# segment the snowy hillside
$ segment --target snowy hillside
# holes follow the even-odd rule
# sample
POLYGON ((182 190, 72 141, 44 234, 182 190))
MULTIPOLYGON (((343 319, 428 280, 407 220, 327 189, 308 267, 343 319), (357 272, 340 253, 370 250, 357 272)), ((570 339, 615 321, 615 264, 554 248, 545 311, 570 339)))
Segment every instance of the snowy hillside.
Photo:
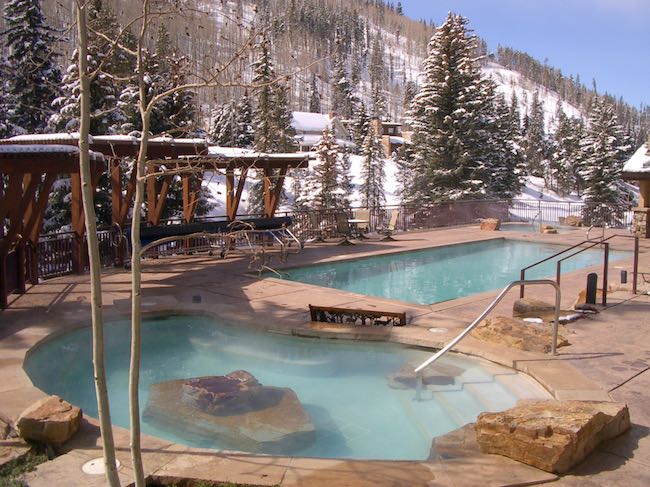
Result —
POLYGON ((553 122, 557 109, 558 103, 561 103, 563 110, 567 116, 575 118, 585 118, 583 113, 577 108, 565 101, 562 101, 558 94, 543 87, 531 81, 519 73, 508 69, 496 63, 490 63, 482 69, 484 75, 494 80, 497 84, 497 90, 505 95, 507 101, 510 102, 513 91, 518 99, 519 112, 522 116, 526 113, 536 91, 543 106, 546 132, 554 132, 555 128, 553 122))

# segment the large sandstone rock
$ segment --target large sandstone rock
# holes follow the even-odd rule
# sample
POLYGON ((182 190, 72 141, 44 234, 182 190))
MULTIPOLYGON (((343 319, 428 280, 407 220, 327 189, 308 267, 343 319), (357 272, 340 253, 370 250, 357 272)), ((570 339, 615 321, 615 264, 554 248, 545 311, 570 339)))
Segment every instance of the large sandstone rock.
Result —
MULTIPOLYGON (((529 323, 519 319, 506 317, 496 317, 487 319, 483 322, 472 332, 472 336, 479 339, 490 342, 497 343, 513 348, 528 351, 547 353, 551 350, 552 330, 552 325, 548 323, 529 323)), ((557 347, 566 346, 570 344, 566 336, 569 332, 564 326, 560 325, 558 331, 558 336, 557 347)))
POLYGON ((499 230, 501 223, 500 219, 492 218, 482 219, 480 226, 481 231, 482 230, 491 231, 495 231, 499 230))
POLYGON ((570 215, 566 217, 560 217, 559 220, 560 224, 570 226, 579 227, 583 225, 582 217, 581 217, 577 215, 570 215))
POLYGON ((19 417, 16 423, 16 428, 20 436, 25 439, 50 444, 62 444, 72 437, 79 429, 82 416, 81 408, 74 406, 57 396, 53 395, 38 401, 26 409, 19 417))
POLYGON ((554 305, 541 300, 523 298, 516 301, 513 306, 513 317, 536 317, 543 314, 553 313, 555 309, 554 305))
POLYGON ((315 437, 315 429, 309 417, 293 390, 286 388, 263 386, 247 371, 237 371, 224 376, 216 376, 168 381, 151 385, 143 419, 155 426, 169 430, 182 437, 190 437, 205 444, 216 441, 232 448, 253 452, 288 454, 312 444, 315 437))
MULTIPOLYGON (((446 385, 453 384, 456 377, 463 373, 463 369, 449 364, 445 364, 438 362, 426 368, 422 371, 423 375, 423 385, 446 385)), ((390 374, 386 377, 389 387, 395 389, 416 389, 416 378, 415 369, 419 364, 406 363, 397 373, 390 374)))
POLYGON ((470 423, 466 425, 450 432, 444 435, 433 438, 429 456, 429 461, 435 461, 446 460, 471 456, 475 456, 481 452, 476 439, 475 423, 470 423))
POLYGON ((500 454, 549 472, 564 473, 581 461, 603 441, 617 436, 630 429, 630 418, 627 406, 608 402, 560 401, 527 400, 506 411, 497 413, 483 413, 479 415, 476 425, 477 442, 484 453, 500 454))

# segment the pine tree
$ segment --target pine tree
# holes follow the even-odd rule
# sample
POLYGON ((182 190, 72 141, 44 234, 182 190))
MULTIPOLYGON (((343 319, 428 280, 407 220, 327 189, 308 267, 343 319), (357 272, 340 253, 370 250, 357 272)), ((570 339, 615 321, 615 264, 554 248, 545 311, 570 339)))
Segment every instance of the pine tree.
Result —
POLYGON ((361 101, 355 106, 351 131, 352 137, 356 145, 360 148, 363 144, 366 137, 370 129, 370 119, 366 110, 365 102, 361 101))
POLYGON ((310 87, 309 106, 309 112, 314 113, 321 113, 321 108, 320 93, 319 93, 315 75, 313 73, 310 87))
POLYGON ((210 124, 208 132, 209 139, 211 143, 221 146, 230 147, 235 147, 238 137, 238 129, 236 117, 236 113, 237 107, 235 101, 230 101, 214 108, 211 114, 210 124))
POLYGON ((483 123, 482 114, 477 112, 477 105, 485 104, 481 99, 485 90, 479 68, 473 57, 476 47, 476 38, 468 35, 466 28, 467 19, 450 13, 444 24, 437 29, 428 46, 428 55, 423 65, 424 82, 413 100, 410 112, 414 131, 412 157, 402 169, 413 173, 413 179, 403 193, 406 201, 418 204, 483 196, 486 192, 485 148, 478 133, 483 123))
POLYGON ((6 30, 2 33, 7 51, 6 64, 8 77, 2 79, 6 82, 5 102, 10 108, 8 115, 9 126, 4 129, 15 133, 23 131, 31 133, 44 131, 52 111, 51 104, 58 94, 61 80, 61 72, 55 61, 56 55, 51 49, 56 43, 53 29, 48 26, 42 13, 39 0, 8 0, 4 7, 3 13, 6 30))
POLYGON ((271 59, 270 46, 270 42, 264 33, 257 47, 259 51, 259 56, 252 65, 254 74, 252 80, 255 87, 255 91, 256 105, 253 114, 254 138, 254 149, 260 152, 268 152, 272 151, 275 143, 274 118, 275 95, 273 87, 273 83, 276 79, 275 69, 271 59))
MULTIPOLYGON (((111 9, 99 0, 94 0, 89 9, 88 25, 92 29, 89 34, 88 45, 89 67, 92 71, 101 70, 91 81, 90 91, 91 95, 91 124, 90 131, 92 135, 122 133, 122 128, 127 121, 127 117, 118 101, 123 86, 115 81, 115 77, 124 77, 131 74, 134 60, 120 49, 112 50, 110 43, 92 32, 99 32, 113 39, 117 37, 120 29, 115 16, 111 9)), ((79 126, 79 79, 76 50, 72 56, 62 82, 63 94, 52 103, 56 111, 49 121, 50 128, 59 131, 77 131, 79 126)), ((127 37, 119 40, 128 45, 127 37)))
POLYGON ((333 64, 332 69, 333 73, 331 79, 331 103, 332 111, 342 118, 347 119, 351 118, 353 111, 353 96, 351 84, 348 78, 345 65, 345 58, 341 52, 342 48, 339 43, 337 50, 333 56, 333 64))
POLYGON ((417 93, 418 89, 417 84, 413 81, 410 80, 405 83, 404 90, 403 101, 403 105, 407 111, 413 99, 417 93))
POLYGON ((555 189, 561 194, 566 195, 579 188, 579 181, 577 172, 578 162, 581 153, 580 144, 583 137, 583 125, 581 120, 568 117, 564 112, 560 103, 558 103, 556 118, 557 127, 553 136, 553 150, 550 162, 550 175, 551 179, 555 184, 555 189))
POLYGON ((283 80, 279 80, 274 86, 274 105, 272 114, 274 123, 275 141, 273 150, 279 152, 292 152, 296 150, 295 130, 292 124, 293 117, 289 107, 289 89, 287 83, 283 80))
POLYGON ((243 96, 237 105, 237 134, 236 147, 251 148, 254 142, 253 113, 251 100, 247 90, 246 89, 243 96))
POLYGON ((513 113, 502 95, 496 95, 490 108, 493 112, 493 118, 489 123, 488 131, 489 137, 489 160, 488 164, 489 174, 488 194, 493 197, 501 199, 510 199, 519 194, 524 183, 525 169, 525 158, 520 145, 521 140, 518 125, 513 124, 513 113))
POLYGON ((338 147, 333 134, 329 128, 325 128, 322 134, 321 140, 316 148, 317 160, 311 173, 309 176, 300 199, 302 205, 314 209, 330 209, 339 207, 341 204, 341 195, 339 189, 338 158, 338 147))
POLYGON ((369 68, 368 67, 371 87, 371 98, 372 102, 371 111, 371 117, 381 119, 385 116, 386 102, 384 88, 386 80, 385 66, 383 54, 383 47, 379 36, 374 37, 369 68))
POLYGON ((586 223, 599 225, 608 222, 612 217, 620 219, 622 211, 615 209, 601 209, 595 203, 615 204, 620 203, 621 172, 623 161, 630 151, 630 147, 624 137, 621 127, 618 123, 614 108, 599 96, 593 101, 585 136, 581 142, 581 159, 579 173, 584 182, 584 201, 591 204, 585 205, 583 212, 583 217, 586 223))
POLYGON ((365 207, 371 207, 385 205, 385 196, 384 189, 385 179, 383 149, 379 140, 372 130, 368 132, 362 148, 363 163, 361 171, 361 175, 362 183, 360 188, 361 198, 361 204, 365 207))
POLYGON ((524 146, 528 168, 528 171, 532 174, 539 177, 544 177, 547 171, 546 162, 548 151, 548 143, 546 135, 545 128, 543 105, 539 98, 539 93, 536 91, 533 96, 527 119, 524 136, 524 146))
POLYGON ((345 147, 339 157, 340 161, 338 174, 339 178, 338 185, 340 189, 341 200, 340 203, 342 208, 350 208, 354 190, 354 186, 352 182, 352 171, 351 173, 352 164, 349 152, 345 147))

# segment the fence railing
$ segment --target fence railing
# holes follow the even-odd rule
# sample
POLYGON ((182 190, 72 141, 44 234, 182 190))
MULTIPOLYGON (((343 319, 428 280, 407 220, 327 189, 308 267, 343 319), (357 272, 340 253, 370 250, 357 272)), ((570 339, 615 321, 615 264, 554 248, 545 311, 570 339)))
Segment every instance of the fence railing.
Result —
MULTIPOLYGON (((393 205, 370 208, 368 231, 375 232, 387 228, 392 210, 400 210, 395 232, 405 232, 471 224, 485 218, 497 218, 505 222, 534 220, 554 224, 561 224, 567 216, 574 216, 582 219, 585 225, 605 226, 615 228, 624 228, 632 224, 633 214, 630 205, 597 204, 578 202, 553 202, 538 200, 473 200, 442 203, 426 206, 393 205)), ((78 249, 82 254, 83 270, 87 269, 87 245, 84 237, 80 248, 74 233, 54 233, 40 236, 37 252, 39 277, 45 279, 72 273, 74 252, 78 249)), ((275 216, 290 216, 293 221, 292 232, 302 240, 307 240, 324 232, 333 237, 337 236, 337 214, 343 213, 351 219, 358 208, 343 208, 341 209, 278 211, 275 216)), ((101 263, 104 267, 114 265, 117 253, 115 246, 117 229, 98 231, 101 263)), ((147 256, 175 255, 188 246, 187 239, 179 238, 179 240, 161 245, 148 252, 147 256)), ((191 246, 195 251, 212 249, 220 244, 221 236, 192 238, 191 246)), ((225 215, 194 219, 198 222, 205 221, 225 220, 225 215)), ((171 225, 183 223, 179 218, 162 221, 160 225, 171 225)), ((263 215, 239 215, 239 218, 255 218, 263 215)))

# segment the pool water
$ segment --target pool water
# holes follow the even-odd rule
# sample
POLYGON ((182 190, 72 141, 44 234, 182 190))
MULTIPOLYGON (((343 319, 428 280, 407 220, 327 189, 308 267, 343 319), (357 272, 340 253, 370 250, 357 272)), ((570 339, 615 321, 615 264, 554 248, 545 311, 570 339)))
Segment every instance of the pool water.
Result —
MULTIPOLYGON (((534 381, 511 370, 486 362, 448 355, 437 365, 440 375, 424 392, 421 401, 414 400, 415 390, 390 388, 387 376, 398 371, 407 363, 418 364, 430 356, 431 352, 390 344, 305 339, 264 333, 230 326, 207 317, 187 316, 171 316, 146 320, 143 325, 143 350, 140 393, 142 409, 146 406, 149 385, 162 381, 211 375, 223 375, 239 369, 249 370, 263 385, 293 388, 316 428, 316 441, 309 447, 281 453, 288 455, 338 458, 420 460, 428 458, 432 438, 446 433, 474 420, 481 411, 510 408, 518 398, 548 397, 544 390, 534 381)), ((90 328, 83 328, 46 342, 33 351, 26 361, 25 368, 35 385, 50 394, 57 394, 82 408, 85 414, 97 415, 92 373, 90 328)), ((128 404, 129 322, 114 322, 106 327, 106 363, 112 422, 128 428, 128 404)), ((171 433, 143 421, 143 432, 191 446, 221 449, 232 448, 217 438, 209 441, 189 434, 171 433)))
MULTIPOLYGON (((430 304, 504 287, 511 282, 519 279, 521 269, 567 247, 504 239, 495 239, 490 241, 475 242, 336 262, 289 269, 285 278, 290 280, 374 296, 422 304, 430 304)), ((602 263, 603 251, 594 249, 586 251, 562 263, 562 273, 602 263)), ((553 259, 526 272, 526 279, 537 279, 555 276, 556 259, 553 259)), ((626 257, 628 252, 610 252, 610 261, 626 257)))

